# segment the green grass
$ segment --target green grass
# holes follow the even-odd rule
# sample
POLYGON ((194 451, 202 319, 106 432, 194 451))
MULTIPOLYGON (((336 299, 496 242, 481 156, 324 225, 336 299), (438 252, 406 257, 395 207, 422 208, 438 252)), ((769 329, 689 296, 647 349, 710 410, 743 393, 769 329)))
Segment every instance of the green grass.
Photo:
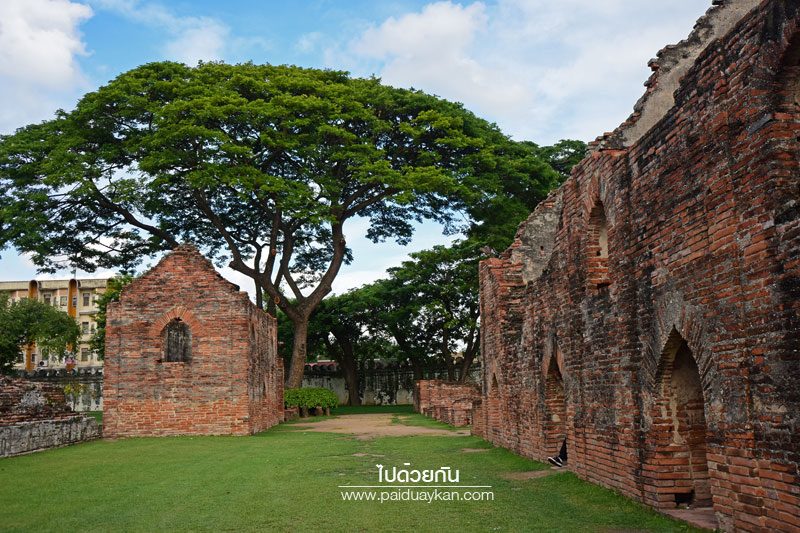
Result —
MULTIPOLYGON (((310 432, 288 423, 252 437, 187 437, 127 439, 115 441, 96 441, 0 461, 0 528, 4 531, 394 531, 686 531, 691 529, 604 489, 585 483, 566 472, 544 478, 521 481, 504 480, 501 473, 545 469, 544 465, 517 456, 474 437, 394 437, 360 441, 345 435, 310 432), (343 502, 338 485, 376 485, 378 464, 401 467, 407 461, 416 469, 449 466, 460 471, 461 484, 492 485, 495 496, 494 502, 343 502), (463 453, 461 448, 488 448, 486 453, 463 453)), ((428 421, 418 415, 402 416, 408 423, 427 425, 428 421)))

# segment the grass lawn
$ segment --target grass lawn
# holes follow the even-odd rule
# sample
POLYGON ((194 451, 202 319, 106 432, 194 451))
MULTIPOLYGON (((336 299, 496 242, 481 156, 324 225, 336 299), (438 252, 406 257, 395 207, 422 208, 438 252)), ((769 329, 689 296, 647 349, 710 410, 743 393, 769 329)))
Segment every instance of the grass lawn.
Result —
MULTIPOLYGON (((501 476, 505 473, 546 469, 546 465, 524 459, 475 437, 445 436, 383 437, 361 441, 342 434, 308 432, 289 422, 253 437, 187 437, 126 439, 115 441, 97 441, 19 457, 0 459, 0 531, 151 531, 174 530, 277 531, 688 531, 692 529, 601 488, 583 482, 567 472, 536 479, 510 480, 501 476), (412 462, 412 470, 449 466, 460 471, 461 485, 492 485, 494 501, 472 502, 343 502, 338 485, 377 485, 377 464, 401 468, 404 462, 412 462), (464 452, 464 448, 487 448, 486 453, 464 452)), ((402 410, 392 419, 396 423, 425 425, 439 424, 402 410)))

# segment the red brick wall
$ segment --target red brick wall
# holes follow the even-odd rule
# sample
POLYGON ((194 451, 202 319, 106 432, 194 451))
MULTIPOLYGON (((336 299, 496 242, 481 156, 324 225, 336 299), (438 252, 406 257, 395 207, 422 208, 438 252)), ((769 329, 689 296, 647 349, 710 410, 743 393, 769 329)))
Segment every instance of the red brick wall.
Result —
POLYGON ((83 416, 82 414, 73 412, 67 403, 62 388, 54 384, 30 381, 26 379, 13 378, 6 376, 0 376, 0 426, 35 420, 52 420, 83 416))
POLYGON ((567 182, 521 226, 516 243, 500 257, 481 264, 483 385, 476 429, 491 442, 540 460, 553 452, 553 410, 562 408, 552 394, 561 390, 547 377, 553 361, 560 357, 569 468, 582 477, 658 507, 673 507, 689 498, 701 506, 710 495, 721 527, 728 530, 798 530, 800 523, 800 249, 800 2, 767 0, 699 54, 675 93, 675 103, 648 132, 628 143, 626 136, 639 111, 623 126, 598 141, 567 182), (602 267, 608 284, 598 282, 593 211, 600 203, 604 208, 608 231, 609 258, 602 267), (683 342, 694 367, 675 357, 683 342), (535 240, 553 234, 549 245, 535 240))
POLYGON ((439 380, 418 380, 415 384, 414 405, 415 411, 445 423, 458 427, 472 424, 472 420, 474 403, 480 400, 480 389, 476 385, 469 383, 456 383, 439 380))
POLYGON ((119 302, 109 305, 107 327, 104 388, 104 435, 108 437, 198 434, 250 434, 267 428, 283 420, 283 370, 277 352, 275 319, 255 307, 238 287, 223 279, 197 250, 190 246, 181 246, 161 260, 159 264, 124 290, 119 302), (164 362, 164 327, 174 318, 182 320, 191 329, 191 356, 188 362, 164 362))

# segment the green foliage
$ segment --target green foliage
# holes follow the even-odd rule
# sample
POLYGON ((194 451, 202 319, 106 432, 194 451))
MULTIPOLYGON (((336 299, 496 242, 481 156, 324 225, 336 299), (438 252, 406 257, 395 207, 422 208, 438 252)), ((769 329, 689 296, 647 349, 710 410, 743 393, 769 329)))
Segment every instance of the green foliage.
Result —
POLYGON ((322 388, 292 388, 284 390, 284 402, 287 407, 301 407, 312 408, 316 407, 331 408, 338 406, 338 400, 336 396, 332 391, 322 388))
POLYGON ((92 349, 96 351, 99 360, 104 359, 105 351, 106 321, 108 303, 118 301, 121 293, 124 288, 133 281, 134 277, 129 274, 122 274, 108 280, 106 291, 97 298, 98 312, 93 316, 97 325, 97 329, 90 342, 92 349))
POLYGON ((76 345, 81 333, 77 322, 66 313, 35 299, 23 299, 10 303, 7 295, 1 295, 0 300, 0 372, 9 373, 17 359, 21 357, 23 348, 35 342, 43 357, 63 358, 67 354, 67 349, 76 345))
MULTIPOLYGON (((299 332, 329 289, 342 264, 352 257, 344 239, 344 224, 357 215, 370 221, 365 235, 375 242, 391 238, 402 244, 410 241, 415 221, 433 218, 455 233, 470 224, 459 216, 467 211, 473 220, 493 222, 497 228, 519 220, 558 181, 559 175, 528 146, 511 141, 495 127, 456 104, 416 91, 383 86, 378 79, 350 78, 346 72, 271 65, 202 63, 196 67, 170 62, 147 64, 125 73, 80 100, 74 110, 0 138, 0 247, 9 245, 28 254, 41 270, 54 270, 66 263, 86 271, 115 267, 132 267, 145 257, 186 241, 196 243, 208 256, 251 278, 290 318, 299 332)), ((301 378, 306 336, 296 339, 288 376, 301 378)), ((494 243, 498 233, 486 230, 485 238, 494 243)))
POLYGON ((87 385, 83 383, 73 381, 65 384, 63 388, 64 393, 66 398, 70 405, 74 406, 78 402, 87 389, 87 385))

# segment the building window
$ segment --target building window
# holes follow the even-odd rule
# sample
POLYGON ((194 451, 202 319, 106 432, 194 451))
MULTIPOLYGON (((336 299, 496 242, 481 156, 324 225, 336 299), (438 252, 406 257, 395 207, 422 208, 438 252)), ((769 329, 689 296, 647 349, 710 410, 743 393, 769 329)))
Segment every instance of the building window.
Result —
POLYGON ((87 321, 85 321, 81 323, 81 331, 83 335, 85 335, 89 333, 89 322, 87 321))
POLYGON ((61 296, 60 299, 60 306, 64 307, 65 306, 67 305, 67 296, 61 296))
POLYGON ((73 296, 72 299, 72 305, 74 309, 75 307, 76 309, 78 300, 77 296, 73 296))
POLYGON ((46 294, 43 296, 43 300, 46 305, 51 305, 51 296, 50 294, 46 294))
POLYGON ((83 305, 84 307, 88 307, 90 304, 90 293, 86 292, 84 292, 83 295, 83 305))
POLYGON ((164 347, 165 345, 164 358, 164 362, 185 362, 189 361, 191 354, 191 331, 187 324, 178 318, 169 322, 164 329, 164 347))
POLYGON ((89 354, 90 350, 87 348, 82 348, 80 354, 80 360, 83 362, 87 362, 89 359, 89 354))

